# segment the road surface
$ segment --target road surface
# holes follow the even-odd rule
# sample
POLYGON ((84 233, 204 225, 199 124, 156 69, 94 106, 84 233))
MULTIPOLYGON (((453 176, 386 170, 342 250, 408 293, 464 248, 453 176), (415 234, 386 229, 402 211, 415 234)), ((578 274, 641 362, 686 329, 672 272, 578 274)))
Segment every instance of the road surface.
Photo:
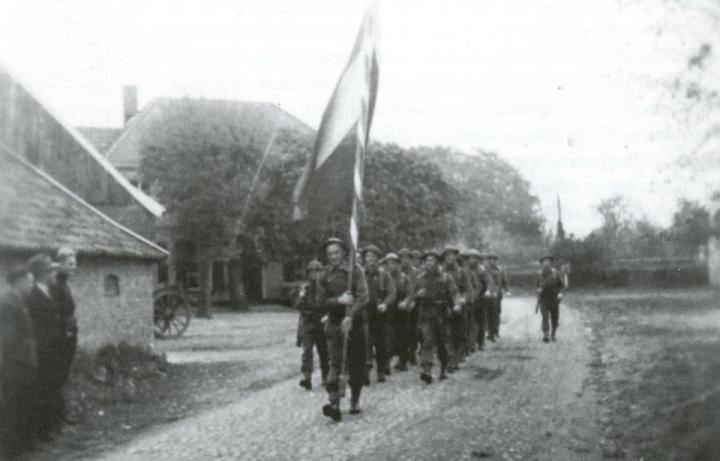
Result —
MULTIPOLYGON (((211 410, 146 433, 130 443, 100 455, 97 459, 118 460, 296 460, 301 459, 324 460, 440 460, 483 459, 552 460, 603 459, 596 399, 586 381, 590 364, 589 333, 583 326, 576 311, 564 305, 562 309, 558 343, 541 343, 539 315, 534 315, 534 301, 529 298, 507 298, 504 302, 500 341, 469 358, 460 370, 445 381, 426 385, 420 381, 418 369, 392 375, 386 384, 374 383, 363 391, 363 415, 351 416, 345 412, 342 423, 334 423, 320 413, 327 396, 318 385, 310 393, 297 386, 299 376, 282 380, 272 386, 252 393, 232 404, 211 410)), ((268 358, 267 369, 272 370, 274 360, 299 359, 300 352, 286 338, 276 354, 268 358)), ((223 350, 211 353, 223 356, 223 350)))

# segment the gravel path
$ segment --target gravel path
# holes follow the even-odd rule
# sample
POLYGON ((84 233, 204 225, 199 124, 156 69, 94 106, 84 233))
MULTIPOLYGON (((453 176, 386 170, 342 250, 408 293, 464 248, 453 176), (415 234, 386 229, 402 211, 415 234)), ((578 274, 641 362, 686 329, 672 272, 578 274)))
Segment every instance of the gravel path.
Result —
MULTIPOLYGON (((156 430, 97 458, 112 460, 179 460, 238 459, 261 460, 333 459, 414 460, 498 459, 583 460, 602 459, 596 400, 590 388, 585 386, 590 360, 588 333, 573 309, 563 306, 558 343, 544 344, 540 341, 539 316, 534 315, 534 302, 528 298, 507 298, 503 307, 502 340, 469 358, 461 370, 444 382, 427 386, 420 382, 417 370, 392 375, 386 384, 374 384, 364 390, 362 416, 345 415, 343 422, 335 425, 322 415, 320 409, 326 399, 325 392, 317 386, 310 393, 298 387, 296 378, 282 381, 270 387, 250 394, 236 403, 209 411, 156 430)), ((284 355, 299 360, 299 351, 289 342, 284 355)), ((270 357, 268 363, 270 370, 278 357, 270 357)))

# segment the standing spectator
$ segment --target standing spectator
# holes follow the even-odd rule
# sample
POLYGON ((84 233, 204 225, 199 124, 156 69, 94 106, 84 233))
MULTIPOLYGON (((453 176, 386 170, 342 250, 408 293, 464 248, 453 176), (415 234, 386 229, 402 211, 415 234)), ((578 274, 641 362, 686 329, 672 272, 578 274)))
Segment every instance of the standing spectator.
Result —
POLYGON ((37 344, 38 376, 37 437, 42 442, 48 442, 53 440, 53 432, 59 432, 61 425, 63 370, 63 348, 66 343, 65 329, 57 302, 52 297, 51 288, 56 281, 57 270, 59 266, 49 255, 41 254, 30 259, 29 263, 30 269, 35 279, 35 284, 27 299, 28 307, 33 324, 37 344))
POLYGON ((33 278, 26 265, 13 267, 6 277, 12 288, 0 298, 0 387, 3 399, 0 411, 0 446, 3 456, 9 459, 13 459, 32 449, 35 442, 35 434, 33 413, 36 405, 37 365, 36 348, 32 322, 26 304, 25 298, 33 288, 33 278))
MULTIPOLYGON (((78 329, 75 314, 76 306, 67 281, 76 271, 77 267, 76 252, 71 248, 66 247, 58 249, 56 260, 59 265, 56 281, 51 287, 51 295, 58 308, 64 334, 63 343, 59 351, 58 378, 61 382, 60 387, 64 386, 67 382, 77 349, 78 337, 78 329)), ((60 393, 59 410, 62 417, 65 413, 65 402, 60 393)))

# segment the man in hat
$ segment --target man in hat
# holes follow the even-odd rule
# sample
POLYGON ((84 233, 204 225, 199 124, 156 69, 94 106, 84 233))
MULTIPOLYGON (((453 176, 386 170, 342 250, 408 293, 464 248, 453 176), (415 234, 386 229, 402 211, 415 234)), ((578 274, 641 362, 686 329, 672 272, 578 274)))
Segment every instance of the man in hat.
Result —
POLYGON ((329 368, 327 343, 322 319, 327 312, 321 302, 322 294, 320 282, 325 268, 318 260, 313 260, 306 267, 308 282, 301 287, 296 306, 302 316, 301 343, 303 348, 301 370, 303 377, 298 385, 308 390, 312 390, 313 356, 313 349, 315 348, 319 357, 322 385, 325 386, 329 368))
MULTIPOLYGON (((77 269, 76 252, 71 248, 65 247, 59 249, 56 256, 56 261, 59 265, 55 283, 50 286, 51 295, 57 304, 63 325, 65 338, 62 348, 59 352, 61 356, 59 370, 62 386, 67 382, 77 349, 78 335, 78 327, 75 313, 76 305, 67 281, 73 276, 77 269)), ((65 414, 65 407, 64 400, 61 400, 60 414, 65 414)))
POLYGON ((32 321, 36 339, 38 366, 38 385, 37 432, 39 440, 44 442, 53 440, 53 434, 60 431, 62 424, 62 415, 63 405, 62 386, 64 382, 65 364, 63 351, 66 344, 66 327, 56 301, 52 296, 51 288, 56 282, 57 270, 59 266, 48 254, 42 254, 32 257, 28 263, 35 280, 34 286, 27 298, 27 304, 32 321))
POLYGON ((504 269, 498 263, 498 256, 492 253, 487 256, 487 260, 486 268, 493 283, 494 290, 491 298, 492 302, 489 311, 490 315, 489 338, 493 342, 500 337, 499 331, 501 319, 502 306, 502 302, 504 295, 508 290, 508 284, 504 269))
POLYGON ((434 251, 427 251, 423 256, 424 270, 417 278, 414 297, 418 314, 419 329, 422 342, 421 354, 421 380, 429 384, 433 381, 431 372, 436 349, 441 366, 440 379, 445 379, 448 366, 451 359, 452 344, 449 319, 452 311, 460 312, 460 296, 453 277, 440 269, 440 263, 441 255, 434 251))
POLYGON ((459 257, 460 251, 456 246, 449 245, 444 248, 442 256, 443 260, 442 270, 451 275, 456 284, 460 297, 460 310, 452 313, 450 320, 452 343, 452 350, 450 362, 448 368, 449 373, 456 371, 460 362, 463 361, 469 352, 466 342, 467 335, 466 328, 466 319, 464 311, 467 310, 467 305, 471 304, 474 299, 473 284, 469 275, 465 268, 460 265, 459 257))
POLYGON ((377 370, 377 379, 379 383, 385 382, 386 375, 390 373, 389 359, 390 347, 392 340, 391 326, 393 322, 391 309, 396 299, 396 289, 391 276, 379 268, 379 261, 381 257, 380 249, 374 245, 369 245, 361 251, 365 267, 365 275, 368 288, 368 303, 367 308, 369 323, 370 338, 369 345, 369 367, 372 367, 372 358, 374 357, 377 370))
POLYGON ((6 276, 11 289, 0 298, 0 396, 0 457, 13 459, 34 448, 36 434, 33 416, 37 399, 37 361, 35 337, 32 323, 25 300, 33 288, 33 277, 26 265, 15 265, 6 276))
POLYGON ((555 341, 559 318, 559 307, 565 285, 562 274, 552 266, 554 258, 548 255, 541 258, 540 262, 542 266, 537 275, 537 288, 538 302, 542 316, 542 322, 543 342, 548 343, 550 340, 555 341))
POLYGON ((398 255, 394 253, 390 253, 384 257, 387 265, 387 270, 392 279, 396 289, 395 318, 395 322, 393 328, 395 332, 395 338, 394 347, 398 356, 398 362, 395 367, 398 371, 406 371, 408 363, 415 350, 414 337, 411 332, 416 328, 412 322, 412 316, 413 306, 412 302, 413 288, 413 283, 411 278, 400 270, 400 260, 398 255))
POLYGON ((417 271, 422 271, 423 269, 422 252, 419 250, 410 250, 411 263, 412 265, 416 270, 417 271))
MULTIPOLYGON (((412 328, 410 328, 407 342, 410 347, 409 357, 408 355, 409 364, 413 366, 417 364, 416 352, 420 346, 418 331, 417 327, 418 323, 418 312, 415 308, 415 302, 411 299, 409 307, 410 311, 410 320, 412 328)), ((400 268, 401 272, 408 276, 414 288, 414 286, 420 271, 419 266, 414 262, 415 254, 420 252, 416 250, 411 250, 404 248, 397 253, 400 258, 400 268)), ((417 259, 419 260, 419 255, 417 259)))
POLYGON ((363 321, 368 298, 367 284, 362 270, 356 263, 351 267, 347 259, 348 250, 344 242, 336 238, 331 238, 323 245, 328 264, 320 280, 321 291, 320 304, 328 313, 328 320, 325 330, 328 346, 330 365, 326 387, 330 402, 323 407, 323 414, 337 422, 342 419, 340 407, 341 391, 341 377, 344 373, 343 365, 349 373, 349 384, 351 392, 351 414, 356 414, 360 412, 359 402, 366 375, 366 356, 365 333, 363 321))

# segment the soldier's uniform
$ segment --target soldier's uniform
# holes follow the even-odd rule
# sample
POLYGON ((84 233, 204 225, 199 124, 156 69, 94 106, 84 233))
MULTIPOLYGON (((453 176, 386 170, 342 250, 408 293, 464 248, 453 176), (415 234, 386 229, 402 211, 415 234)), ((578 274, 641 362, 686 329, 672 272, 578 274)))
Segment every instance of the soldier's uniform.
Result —
MULTIPOLYGON (((339 417, 340 390, 339 379, 342 372, 343 346, 344 341, 341 324, 346 316, 352 319, 352 327, 349 334, 347 344, 347 366, 353 407, 358 404, 362 387, 365 381, 366 348, 363 321, 368 298, 367 284, 362 269, 356 265, 352 272, 352 280, 350 292, 354 299, 353 305, 347 308, 338 302, 338 298, 348 291, 348 283, 350 272, 350 264, 346 261, 337 266, 327 266, 324 274, 320 281, 322 289, 320 299, 320 304, 328 313, 328 320, 325 329, 328 347, 329 361, 329 370, 327 378, 327 389, 331 407, 338 410, 339 417)), ((329 417, 327 411, 328 405, 323 409, 329 417)), ((337 241, 331 240, 326 246, 337 241)))
MULTIPOLYGON (((419 328, 422 341, 420 356, 422 371, 421 378, 428 383, 432 382, 431 371, 436 350, 441 366, 440 380, 444 378, 452 357, 452 343, 450 323, 450 318, 453 306, 459 302, 459 293, 452 276, 438 268, 437 270, 420 272, 416 282, 415 291, 416 310, 418 310, 419 328)), ((423 256, 434 255, 439 261, 439 253, 429 252, 423 256)))
POLYGON ((465 320, 465 333, 464 344, 467 354, 475 353, 477 347, 478 325, 476 315, 476 306, 480 295, 482 295, 481 287, 481 283, 475 270, 470 267, 470 256, 474 255, 469 251, 463 254, 463 267, 468 275, 472 290, 472 294, 471 299, 466 299, 465 307, 462 312, 465 320))
MULTIPOLYGON (((415 352, 415 342, 413 331, 417 326, 413 322, 413 307, 412 303, 413 289, 413 284, 410 276, 402 272, 398 264, 395 271, 388 272, 392 278, 396 291, 396 301, 393 307, 395 321, 393 327, 395 333, 394 340, 394 348, 398 356, 398 362, 395 367, 398 370, 403 371, 407 370, 407 365, 411 357, 415 352)), ((390 253, 385 258, 386 261, 393 260, 399 264, 399 258, 395 253, 390 253)))
MULTIPOLYGON (((410 300, 410 320, 412 327, 409 332, 410 335, 407 342, 410 348, 408 358, 409 364, 413 366, 417 364, 416 352, 421 347, 418 331, 418 311, 415 307, 415 300, 410 300)), ((420 270, 417 266, 413 265, 413 258, 421 256, 419 251, 403 248, 397 253, 401 258, 401 265, 400 270, 409 277, 410 281, 414 288, 420 270)))
MULTIPOLYGON (((542 329, 544 342, 554 341, 556 337, 556 331, 558 327, 560 299, 565 286, 562 274, 553 267, 547 266, 538 271, 537 280, 538 303, 539 303, 542 316, 542 329)), ((540 261, 548 260, 553 261, 552 256, 545 256, 540 261)))
MULTIPOLYGON (((296 306, 302 318, 301 327, 301 343, 303 348, 301 370, 303 377, 299 385, 309 390, 312 386, 311 378, 313 370, 314 355, 313 349, 317 350, 320 365, 322 384, 325 386, 329 369, 328 351, 324 325, 321 320, 327 311, 320 301, 323 297, 321 284, 315 280, 309 280, 303 296, 298 299, 296 306)), ((318 261, 311 261, 307 267, 308 274, 312 271, 323 271, 325 267, 318 261)))
MULTIPOLYGON (((385 374, 389 374, 389 355, 393 337, 392 329, 394 312, 391 308, 396 299, 396 290, 392 278, 388 273, 377 266, 373 267, 365 266, 365 274, 368 290, 368 299, 367 308, 370 337, 368 356, 369 361, 368 366, 372 366, 372 360, 374 356, 378 382, 385 382, 385 374), (388 309, 384 312, 379 311, 378 306, 382 304, 388 309)), ((379 249, 373 244, 363 250, 363 259, 368 252, 372 252, 381 257, 379 249)))
MULTIPOLYGON (((448 372, 453 372, 458 369, 459 362, 463 360, 468 353, 466 317, 464 311, 468 309, 468 305, 472 303, 474 297, 472 281, 467 271, 457 261, 453 264, 443 263, 442 270, 451 275, 456 285, 461 298, 461 304, 462 312, 452 312, 449 320, 451 328, 452 346, 450 361, 448 368, 448 372)), ((443 252, 443 257, 449 252, 454 252, 459 256, 459 250, 451 246, 446 246, 443 252)))
POLYGON ((487 329, 487 308, 489 301, 491 282, 489 275, 486 269, 480 262, 482 258, 481 254, 476 250, 470 250, 468 255, 476 260, 470 259, 469 264, 469 270, 475 276, 476 286, 476 296, 473 308, 475 323, 475 329, 471 337, 471 339, 481 351, 484 347, 485 338, 487 329))
POLYGON ((508 285, 506 276, 504 270, 497 263, 497 255, 487 255, 488 262, 486 268, 493 283, 493 290, 491 298, 492 302, 489 308, 489 338, 493 341, 499 337, 499 331, 501 318, 503 294, 507 289, 508 285))

